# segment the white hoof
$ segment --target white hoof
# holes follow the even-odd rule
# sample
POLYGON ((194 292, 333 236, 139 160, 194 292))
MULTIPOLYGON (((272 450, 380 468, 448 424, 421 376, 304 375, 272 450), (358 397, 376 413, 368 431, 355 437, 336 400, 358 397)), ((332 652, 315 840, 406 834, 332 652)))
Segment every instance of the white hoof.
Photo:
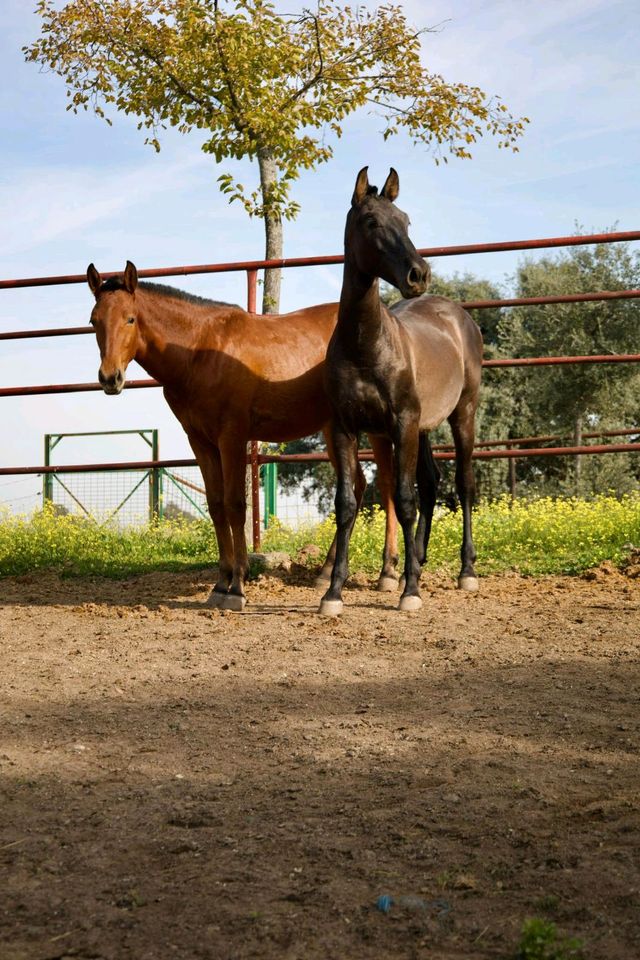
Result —
POLYGON ((212 590, 206 602, 208 606, 218 608, 222 607, 227 597, 227 594, 216 590, 212 590))
POLYGON ((477 578, 472 576, 467 576, 458 578, 458 589, 468 592, 477 592, 479 589, 479 582, 477 578))
POLYGON ((400 598, 398 609, 404 612, 414 612, 418 610, 422 607, 422 601, 420 597, 412 595, 407 595, 400 598))
POLYGON ((399 582, 397 578, 389 576, 380 576, 377 585, 378 592, 396 592, 399 587, 399 582))
POLYGON ((314 587, 317 589, 322 589, 326 591, 331 579, 330 575, 324 576, 321 574, 319 574, 314 582, 314 587))
POLYGON ((222 604, 221 605, 222 609, 238 612, 243 611, 246 605, 246 597, 239 595, 230 593, 225 596, 222 604))
POLYGON ((323 599, 320 604, 319 613, 321 616, 336 617, 342 614, 344 605, 342 600, 327 600, 323 599))

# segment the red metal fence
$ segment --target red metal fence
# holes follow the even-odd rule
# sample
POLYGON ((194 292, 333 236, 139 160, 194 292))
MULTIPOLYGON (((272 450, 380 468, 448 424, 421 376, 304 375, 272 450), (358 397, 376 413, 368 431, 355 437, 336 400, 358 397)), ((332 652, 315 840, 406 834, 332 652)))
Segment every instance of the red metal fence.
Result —
MULTIPOLYGON (((153 278, 244 271, 247 277, 247 310, 255 313, 258 270, 269 268, 288 268, 338 264, 343 263, 343 255, 169 267, 137 271, 142 279, 153 278)), ((610 233, 443 247, 421 248, 418 253, 427 258, 507 251, 553 248, 640 240, 640 230, 610 233)), ((487 441, 478 444, 473 456, 479 459, 564 455, 600 454, 640 450, 640 442, 548 447, 514 445, 563 439, 554 436, 487 441)), ((0 467, 0 475, 17 475, 125 470, 196 465, 193 459, 166 460, 87 464, 0 467)), ((538 297, 469 301, 462 305, 469 309, 483 309, 524 305, 541 305, 640 298, 640 289, 631 289, 538 297)), ((260 543, 259 487, 259 468, 262 463, 317 461, 328 459, 326 454, 268 455, 259 453, 258 444, 253 441, 248 461, 252 466, 253 547, 258 550, 260 543)), ((570 364, 640 362, 640 354, 619 355, 563 356, 484 360, 486 368, 570 364)), ((102 390, 97 382, 8 387, 0 388, 0 397, 29 396, 102 390)), ((89 326, 0 332, 0 340, 11 340, 94 334, 89 326)), ((0 289, 86 283, 86 274, 0 280, 0 289)), ((127 381, 125 390, 160 386, 155 380, 127 381)), ((595 434, 584 434, 585 438, 612 435, 637 434, 640 430, 631 429, 595 434)), ((452 448, 442 445, 434 454, 439 459, 455 459, 452 448)), ((371 459, 370 451, 360 451, 361 460, 371 459)), ((105 279, 119 272, 103 274, 105 279)))

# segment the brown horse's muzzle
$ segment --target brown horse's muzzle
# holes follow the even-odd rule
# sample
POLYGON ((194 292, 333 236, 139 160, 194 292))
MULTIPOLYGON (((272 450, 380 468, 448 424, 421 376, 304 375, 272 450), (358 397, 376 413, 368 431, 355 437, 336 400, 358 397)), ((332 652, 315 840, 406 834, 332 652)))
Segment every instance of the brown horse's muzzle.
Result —
POLYGON ((98 375, 98 379, 106 395, 117 395, 121 393, 124 387, 125 381, 125 376, 123 371, 119 368, 114 372, 108 376, 103 375, 102 369, 99 369, 98 375))

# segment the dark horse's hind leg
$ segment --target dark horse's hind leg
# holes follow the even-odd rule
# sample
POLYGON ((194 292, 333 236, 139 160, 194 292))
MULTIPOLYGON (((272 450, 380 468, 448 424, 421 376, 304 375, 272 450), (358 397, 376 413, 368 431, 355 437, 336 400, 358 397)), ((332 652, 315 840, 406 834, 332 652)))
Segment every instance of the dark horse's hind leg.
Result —
POLYGON ((377 585, 379 592, 392 592, 397 590, 399 581, 398 566, 398 553, 397 534, 398 524, 394 502, 395 481, 394 476, 393 447, 391 440, 383 436, 371 436, 370 440, 378 469, 377 479, 382 505, 386 515, 385 534, 381 571, 377 585))
POLYGON ((464 393, 459 403, 448 419, 451 427, 456 451, 456 486, 461 506, 463 518, 463 538, 461 550, 461 569, 458 581, 458 588, 471 592, 477 591, 479 586, 474 567, 476 553, 472 537, 472 509, 475 499, 475 480, 472 462, 472 457, 475 435, 475 415, 477 403, 477 394, 465 397, 464 393))
POLYGON ((429 438, 427 432, 421 432, 419 439, 419 448, 417 468, 417 481, 420 507, 420 511, 416 534, 416 553, 419 565, 423 566, 426 560, 433 516, 441 474, 433 455, 429 438))

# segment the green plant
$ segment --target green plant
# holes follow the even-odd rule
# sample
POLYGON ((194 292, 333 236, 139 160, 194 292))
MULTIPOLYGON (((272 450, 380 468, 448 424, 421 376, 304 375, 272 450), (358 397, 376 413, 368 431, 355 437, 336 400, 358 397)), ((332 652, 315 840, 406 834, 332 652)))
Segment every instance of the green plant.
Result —
POLYGON ((577 938, 560 938, 555 923, 538 918, 526 919, 523 925, 519 949, 516 955, 516 960, 584 960, 583 942, 577 938))

